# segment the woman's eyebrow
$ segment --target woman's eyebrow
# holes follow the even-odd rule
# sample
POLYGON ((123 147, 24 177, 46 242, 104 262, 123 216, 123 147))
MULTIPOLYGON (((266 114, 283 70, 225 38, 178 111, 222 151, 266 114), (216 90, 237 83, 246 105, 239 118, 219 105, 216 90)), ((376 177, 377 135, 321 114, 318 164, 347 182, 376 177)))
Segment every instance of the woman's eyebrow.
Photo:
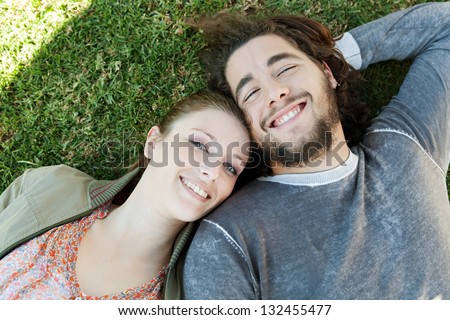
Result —
POLYGON ((196 128, 191 128, 191 130, 197 131, 206 135, 212 140, 217 141, 217 138, 214 136, 203 130, 196 128))
POLYGON ((238 154, 236 154, 232 156, 234 157, 232 158, 235 158, 239 160, 240 160, 240 161, 245 163, 244 158, 244 157, 238 154))

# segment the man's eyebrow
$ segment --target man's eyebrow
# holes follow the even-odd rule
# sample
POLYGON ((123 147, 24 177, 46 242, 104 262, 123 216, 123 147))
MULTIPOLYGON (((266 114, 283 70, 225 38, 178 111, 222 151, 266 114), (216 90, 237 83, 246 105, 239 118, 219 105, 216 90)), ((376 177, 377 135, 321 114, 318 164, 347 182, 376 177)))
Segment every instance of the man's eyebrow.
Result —
POLYGON ((253 76, 250 74, 248 74, 241 79, 236 87, 235 93, 236 97, 236 101, 238 101, 241 93, 242 88, 249 82, 252 80, 253 80, 253 76))
MULTIPOLYGON (((272 65, 281 60, 289 58, 297 58, 297 59, 301 58, 294 54, 288 53, 281 53, 273 56, 268 59, 267 64, 268 67, 272 66, 272 65)), ((236 101, 238 101, 241 93, 242 88, 249 82, 253 80, 253 76, 251 74, 247 74, 241 79, 236 87, 235 91, 236 101)))
POLYGON ((290 53, 282 53, 275 55, 268 59, 267 64, 268 67, 272 66, 272 65, 281 60, 289 58, 299 58, 298 56, 290 53))

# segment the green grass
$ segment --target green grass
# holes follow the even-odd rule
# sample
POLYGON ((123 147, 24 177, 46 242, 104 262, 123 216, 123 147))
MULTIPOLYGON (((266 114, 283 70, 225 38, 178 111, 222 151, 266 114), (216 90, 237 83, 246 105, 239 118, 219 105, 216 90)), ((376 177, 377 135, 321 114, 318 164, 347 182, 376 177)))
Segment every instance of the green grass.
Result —
MULTIPOLYGON (((135 160, 150 127, 162 119, 174 101, 203 88, 205 77, 196 55, 202 44, 199 34, 187 26, 186 20, 204 13, 211 13, 223 10, 232 11, 294 13, 305 14, 328 25, 336 36, 348 29, 382 16, 392 11, 427 1, 393 0, 378 1, 366 0, 362 1, 314 0, 295 1, 217 0, 213 1, 187 0, 164 1, 160 0, 32 0, 0 0, 0 42, 0 191, 27 168, 63 163, 73 166, 98 178, 112 178, 123 172, 123 168, 135 160)), ((364 95, 377 106, 383 106, 397 90, 407 69, 403 64, 386 63, 372 67, 369 72, 371 82, 364 95)))

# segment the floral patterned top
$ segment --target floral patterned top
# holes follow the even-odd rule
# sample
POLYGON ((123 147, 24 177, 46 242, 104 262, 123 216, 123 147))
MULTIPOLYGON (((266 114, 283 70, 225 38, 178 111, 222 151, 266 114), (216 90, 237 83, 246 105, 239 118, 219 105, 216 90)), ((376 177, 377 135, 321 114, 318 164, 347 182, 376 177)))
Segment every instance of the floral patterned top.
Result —
POLYGON ((0 260, 0 299, 85 299, 89 300, 112 299, 139 299, 154 300, 161 299, 163 282, 166 275, 167 267, 163 268, 149 283, 120 292, 98 297, 85 295, 81 290, 77 280, 76 271, 77 252, 82 238, 95 219, 104 219, 108 214, 108 204, 99 207, 86 217, 50 230, 43 234, 25 243, 0 260))

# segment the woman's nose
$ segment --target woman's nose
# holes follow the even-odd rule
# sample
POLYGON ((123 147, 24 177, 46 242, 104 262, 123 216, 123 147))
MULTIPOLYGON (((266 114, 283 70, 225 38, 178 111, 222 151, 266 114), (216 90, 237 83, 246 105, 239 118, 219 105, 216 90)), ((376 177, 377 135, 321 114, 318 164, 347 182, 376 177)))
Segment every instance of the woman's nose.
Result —
POLYGON ((222 163, 218 160, 214 160, 216 161, 203 161, 200 166, 200 170, 203 176, 209 179, 210 180, 215 180, 218 178, 220 170, 222 166, 222 163))

